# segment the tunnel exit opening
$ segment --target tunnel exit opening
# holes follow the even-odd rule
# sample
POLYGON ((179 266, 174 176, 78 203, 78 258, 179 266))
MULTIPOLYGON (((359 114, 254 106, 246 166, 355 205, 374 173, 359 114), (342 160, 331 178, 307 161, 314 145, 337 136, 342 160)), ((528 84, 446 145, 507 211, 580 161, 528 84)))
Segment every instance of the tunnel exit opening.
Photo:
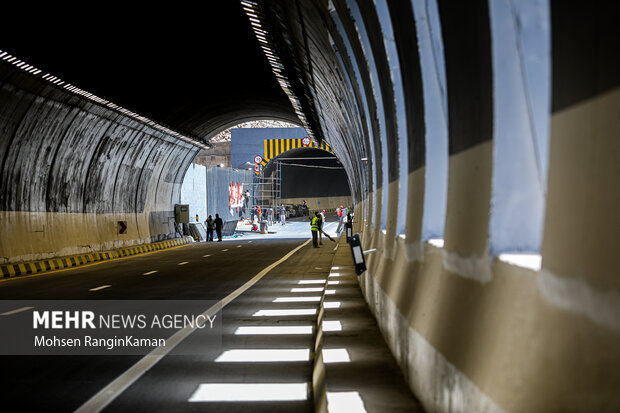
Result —
MULTIPOLYGON (((251 127, 234 127, 224 131, 211 140, 215 148, 198 154, 186 172, 181 190, 180 203, 190 205, 190 226, 201 225, 206 229, 208 218, 214 219, 216 213, 223 219, 225 226, 224 237, 244 236, 248 231, 267 236, 278 232, 278 236, 309 237, 307 222, 314 211, 325 211, 331 220, 338 221, 333 212, 339 207, 352 208, 350 178, 331 147, 325 142, 315 143, 307 135, 306 130, 284 122, 264 121, 251 122, 251 127), (287 222, 286 228, 278 224, 287 222)), ((336 235, 333 226, 331 234, 336 235)))

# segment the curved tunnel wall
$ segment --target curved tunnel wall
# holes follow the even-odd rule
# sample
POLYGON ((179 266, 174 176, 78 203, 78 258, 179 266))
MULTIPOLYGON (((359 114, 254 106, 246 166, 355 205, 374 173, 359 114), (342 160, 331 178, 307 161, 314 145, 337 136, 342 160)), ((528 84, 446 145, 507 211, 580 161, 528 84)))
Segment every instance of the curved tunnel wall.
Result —
POLYGON ((614 21, 620 17, 620 7, 612 2, 516 1, 450 1, 334 0, 327 2, 260 2, 261 19, 316 137, 326 137, 347 170, 356 204, 356 225, 365 247, 382 249, 367 257, 368 271, 359 279, 367 300, 407 380, 428 411, 451 412, 616 411, 620 406, 617 390, 620 374, 609 366, 620 364, 620 292, 614 260, 620 224, 619 158, 620 34, 614 21), (497 257, 500 252, 540 252, 542 267, 513 265, 497 257), (550 133, 534 118, 549 122, 550 133), (544 80, 533 89, 535 77, 544 80))
POLYGON ((15 72, 10 68, 2 67, 0 90, 0 154, 2 177, 0 181, 2 232, 0 238, 0 260, 13 262, 103 250, 154 241, 174 236, 174 219, 173 204, 178 202, 182 176, 199 148, 118 113, 15 72), (118 221, 127 222, 127 233, 120 234, 118 221))

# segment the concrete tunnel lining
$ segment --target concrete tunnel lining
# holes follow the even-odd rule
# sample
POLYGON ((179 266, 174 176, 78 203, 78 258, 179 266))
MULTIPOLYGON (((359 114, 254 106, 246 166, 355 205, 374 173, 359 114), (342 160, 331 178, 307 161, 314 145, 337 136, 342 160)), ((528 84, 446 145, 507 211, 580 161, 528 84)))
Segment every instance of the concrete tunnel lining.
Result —
MULTIPOLYGON (((602 2, 577 8, 571 2, 551 1, 552 91, 549 177, 543 226, 542 268, 539 272, 501 262, 491 251, 489 233, 494 171, 494 96, 493 35, 488 1, 461 2, 437 1, 446 76, 448 147, 430 149, 428 113, 432 110, 418 90, 430 68, 411 56, 413 29, 418 24, 416 8, 393 0, 378 0, 382 15, 370 0, 334 0, 330 2, 257 1, 271 44, 282 64, 282 70, 314 136, 329 139, 347 172, 356 210, 355 230, 361 234, 364 248, 379 250, 367 258, 368 269, 359 279, 364 295, 411 389, 430 412, 473 411, 500 412, 575 410, 584 411, 616 411, 620 405, 617 391, 620 375, 614 367, 620 360, 615 241, 619 229, 618 148, 618 32, 619 4, 602 2), (448 158, 445 198, 445 244, 430 244, 424 229, 427 209, 429 150, 443 150, 448 158), (400 64, 407 121, 406 137, 398 128, 399 103, 394 100, 389 64, 400 64), (407 195, 401 197, 398 147, 407 141, 407 195), (383 38, 390 18, 399 62, 388 61, 383 38), (403 233, 394 217, 400 207, 408 211, 403 233)), ((127 243, 170 234, 166 219, 179 190, 179 180, 197 151, 192 146, 65 92, 0 63, 2 135, 2 220, 15 226, 0 237, 4 259, 67 253, 67 248, 101 248, 122 243, 113 231, 115 221, 130 216, 137 228, 127 243), (88 164, 76 157, 64 141, 70 138, 87 156, 88 164), (42 225, 52 225, 55 246, 41 234, 42 225), (76 188, 62 186, 78 173, 76 188), (84 238, 85 228, 97 228, 92 238, 84 238), (113 142, 102 130, 113 127, 113 142), (56 167, 59 179, 47 179, 56 167), (150 148, 144 159, 140 149, 150 148), (43 173, 34 163, 44 163, 43 173)), ((285 94, 272 88, 268 95, 234 89, 218 108, 212 103, 194 106, 192 96, 179 97, 159 120, 191 136, 206 139, 236 120, 266 115, 294 121, 295 111, 285 94)), ((146 114, 151 106, 133 99, 130 106, 142 104, 146 114)))

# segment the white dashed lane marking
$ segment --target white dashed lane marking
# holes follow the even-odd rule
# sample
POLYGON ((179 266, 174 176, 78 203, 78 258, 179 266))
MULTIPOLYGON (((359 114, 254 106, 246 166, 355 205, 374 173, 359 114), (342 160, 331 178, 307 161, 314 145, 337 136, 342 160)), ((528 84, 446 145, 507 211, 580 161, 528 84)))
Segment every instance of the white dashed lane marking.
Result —
POLYGON ((204 255, 202 256, 204 257, 207 258, 205 257, 209 257, 212 255, 209 254, 204 255))
POLYGON ((159 272, 156 270, 152 270, 154 271, 150 271, 143 274, 144 275, 149 275, 159 272))
POLYGON ((89 290, 90 291, 96 291, 111 287, 111 285, 104 285, 102 286, 96 287, 89 290))
POLYGON ((228 249, 223 249, 222 252, 224 252, 228 251, 228 249))
POLYGON ((188 263, 189 262, 182 262, 177 265, 181 266, 179 265, 184 265, 188 263))

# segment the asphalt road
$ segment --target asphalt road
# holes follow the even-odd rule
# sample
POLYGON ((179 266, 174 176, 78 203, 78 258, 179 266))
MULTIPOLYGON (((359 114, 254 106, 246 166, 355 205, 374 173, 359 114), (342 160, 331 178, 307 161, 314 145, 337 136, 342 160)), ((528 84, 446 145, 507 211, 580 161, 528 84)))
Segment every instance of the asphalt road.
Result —
MULTIPOLYGON (((298 239, 280 240, 245 240, 192 244, 174 249, 147 254, 54 273, 18 278, 0 282, 0 300, 220 300, 241 286, 263 269, 281 258, 304 241, 298 239)), ((104 387, 140 360, 143 356, 0 356, 3 383, 0 398, 3 411, 74 411, 104 387)), ((157 380, 159 391, 149 392, 149 376, 145 376, 133 390, 107 407, 111 411, 138 411, 169 410, 164 401, 170 399, 171 394, 182 394, 183 409, 194 411, 230 411, 231 404, 218 405, 187 404, 188 376, 204 375, 200 368, 201 356, 167 356, 156 366, 161 372, 157 380), (149 393, 149 402, 145 404, 145 392, 149 393), (178 386, 183 386, 183 392, 179 393, 178 386)), ((294 255, 287 266, 276 267, 283 278, 279 281, 262 281, 263 293, 276 294, 275 290, 289 287, 290 274, 297 272, 311 277, 318 273, 325 278, 331 262, 331 247, 313 251, 308 245, 294 255)), ((210 378, 227 377, 229 381, 248 372, 248 367, 234 366, 210 378)), ((308 411, 308 404, 282 404, 280 411, 308 411)), ((289 367, 273 367, 270 372, 279 377, 293 370, 289 367)), ((311 365, 297 366, 298 373, 308 376, 311 372, 311 365)), ((248 317, 240 308, 231 309, 230 317, 248 317)), ((239 302, 246 306, 252 305, 252 295, 244 295, 239 302)), ((260 339, 235 339, 237 345, 260 339)), ((10 332, 3 332, 2 340, 10 340, 10 332)), ((302 343, 292 344, 306 346, 311 344, 309 337, 302 343)), ((207 358, 213 365, 213 354, 207 354, 207 358)), ((261 298, 263 303, 272 302, 271 298, 261 298)), ((242 410, 248 408, 246 404, 238 407, 242 410)))

